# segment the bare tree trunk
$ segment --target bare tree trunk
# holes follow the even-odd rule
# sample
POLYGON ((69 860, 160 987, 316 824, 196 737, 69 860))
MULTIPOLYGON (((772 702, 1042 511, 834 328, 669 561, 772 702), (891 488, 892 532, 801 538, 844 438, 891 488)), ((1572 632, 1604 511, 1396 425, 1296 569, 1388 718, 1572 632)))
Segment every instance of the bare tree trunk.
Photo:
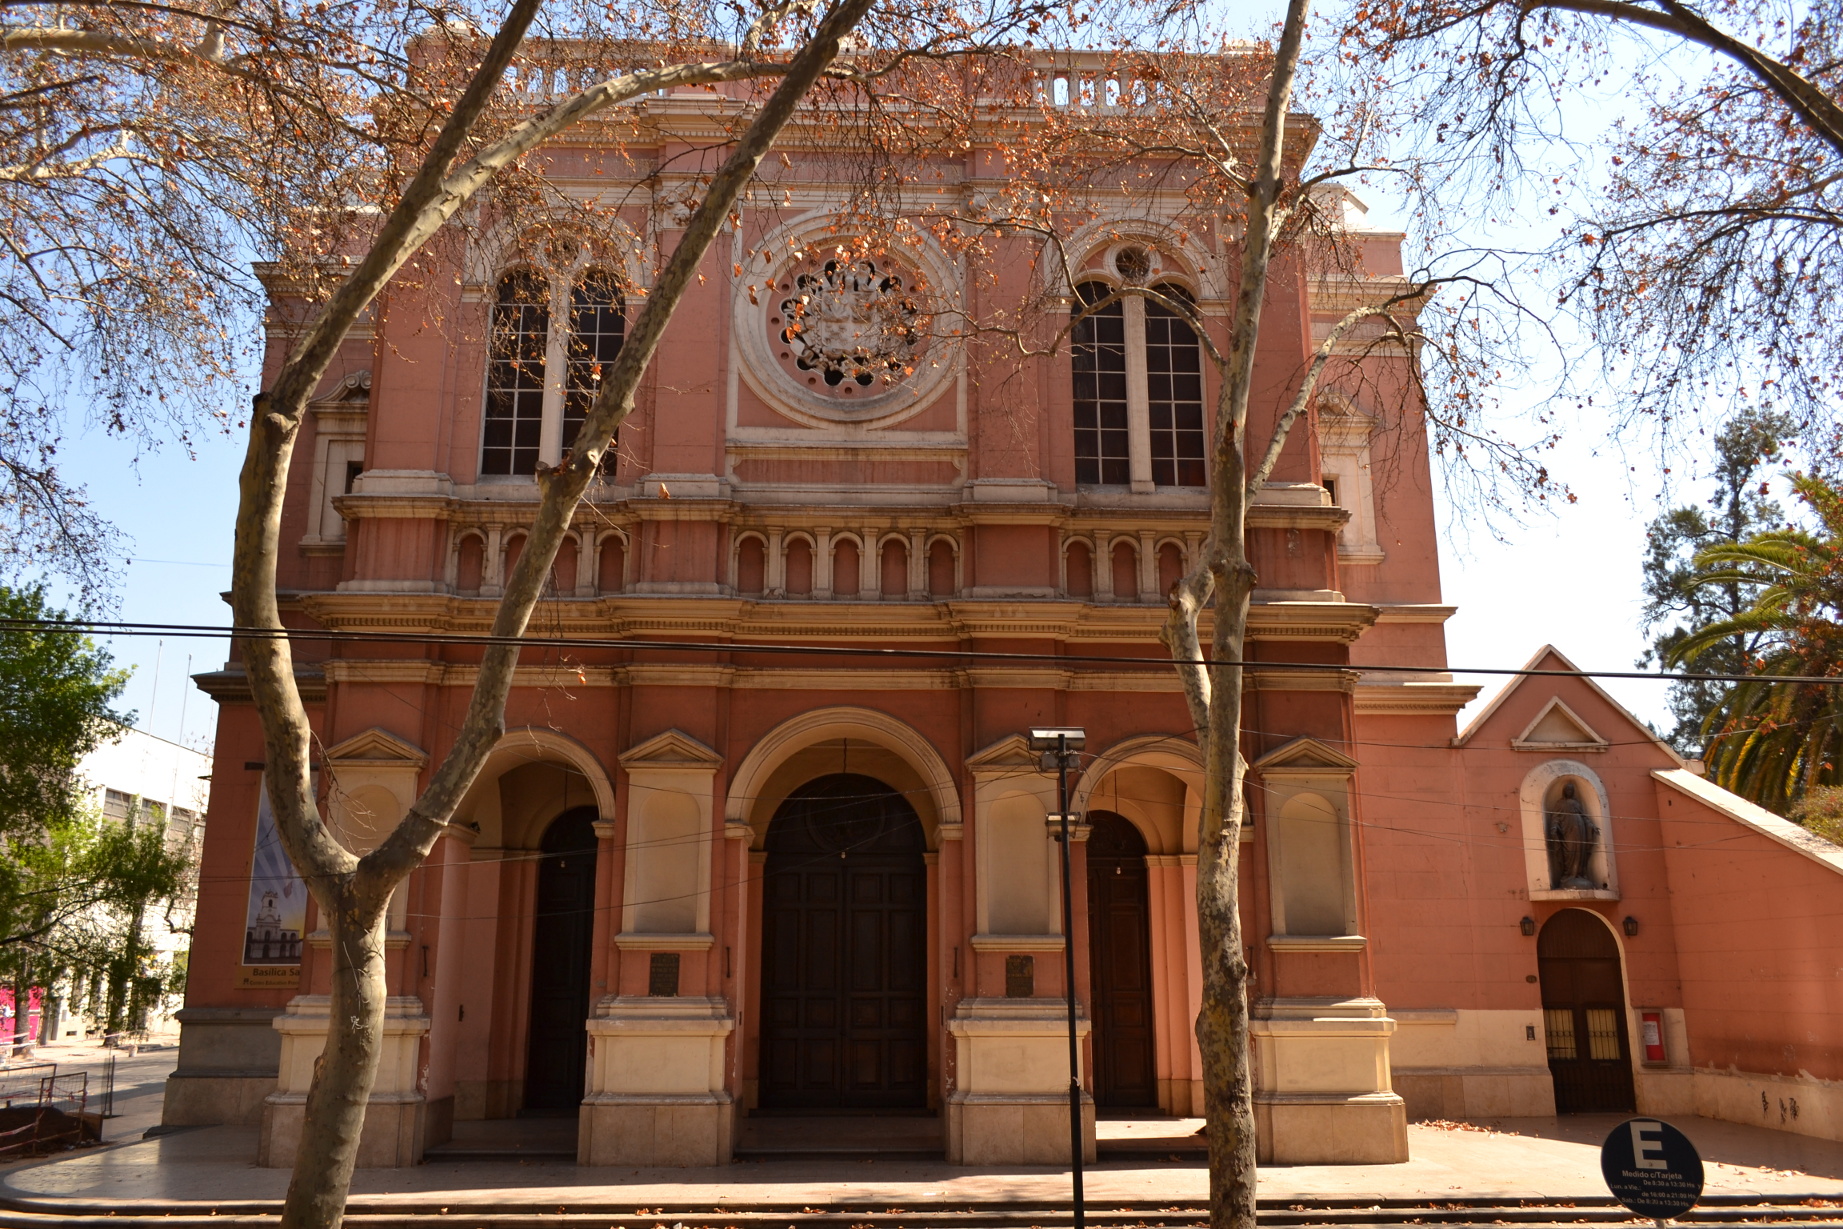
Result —
POLYGON ((1240 743, 1246 625, 1256 574, 1246 551, 1247 510, 1300 411, 1304 395, 1277 421, 1260 465, 1250 470, 1247 422, 1255 352, 1273 247, 1284 220, 1282 171, 1285 128, 1310 0, 1291 0, 1275 55, 1256 165, 1242 178, 1248 203, 1242 238, 1240 277, 1216 412, 1209 537, 1199 567, 1174 586, 1163 640, 1175 657, 1205 760, 1204 798, 1199 822, 1197 904, 1203 979, 1202 1005, 1195 1025, 1201 1055, 1209 1156, 1212 1229, 1254 1229, 1256 1216, 1256 1127, 1254 1117, 1247 958, 1239 910, 1239 858, 1244 798, 1240 743), (1198 619, 1213 595, 1212 665, 1203 666, 1198 619))
POLYGON ((384 966, 386 909, 343 904, 322 915, 331 937, 332 973, 327 1039, 307 1098, 299 1151, 311 1163, 295 1165, 284 1207, 282 1225, 337 1225, 341 1220, 357 1156, 368 1101, 379 1069, 387 989, 384 966))
POLYGON ((387 989, 383 969, 384 914, 391 892, 427 857, 503 731, 503 711, 515 677, 521 637, 575 511, 632 400, 668 322, 715 237, 771 145, 875 0, 845 0, 819 21, 811 39, 783 65, 701 65, 632 74, 547 110, 460 167, 449 170, 535 15, 540 0, 518 0, 430 152, 353 272, 316 315, 270 388, 256 397, 240 490, 232 603, 238 627, 261 632, 240 638, 254 700, 263 724, 268 795, 282 842, 309 885, 332 936, 333 987, 327 1044, 308 1095, 304 1128, 281 1221, 282 1229, 336 1229, 342 1218, 368 1102, 380 1059, 387 989), (654 284, 562 466, 539 474, 540 508, 499 605, 466 716, 452 746, 403 820, 372 852, 357 858, 321 822, 310 776, 311 727, 296 684, 275 590, 283 501, 290 461, 308 401, 354 320, 409 257, 496 172, 565 123, 617 98, 679 76, 722 81, 750 74, 782 78, 712 180, 654 284))

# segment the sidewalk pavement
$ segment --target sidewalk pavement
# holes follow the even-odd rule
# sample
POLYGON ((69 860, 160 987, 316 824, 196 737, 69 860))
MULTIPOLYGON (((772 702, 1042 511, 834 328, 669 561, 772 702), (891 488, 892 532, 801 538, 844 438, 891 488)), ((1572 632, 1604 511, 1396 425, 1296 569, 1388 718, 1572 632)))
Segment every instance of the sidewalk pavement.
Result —
MULTIPOLYGON (((1067 1171, 1045 1167, 973 1169, 936 1162, 774 1162, 681 1170, 578 1167, 570 1164, 472 1162, 357 1172, 352 1193, 374 1207, 416 1204, 479 1210, 506 1205, 744 1206, 765 1204, 798 1207, 874 1202, 915 1209, 940 1204, 1066 1200, 1067 1171)), ((1598 1163, 1598 1146, 1621 1116, 1586 1115, 1459 1124, 1419 1123, 1409 1126, 1412 1160, 1398 1165, 1269 1167, 1260 1172, 1259 1193, 1264 1200, 1606 1199, 1598 1163)), ((0 1173, 0 1197, 22 1210, 128 1207, 172 1200, 198 1205, 277 1200, 285 1193, 288 1172, 254 1167, 255 1130, 245 1127, 207 1127, 73 1154, 0 1173)), ((1834 1142, 1706 1119, 1676 1119, 1704 1156, 1708 1194, 1843 1200, 1843 1149, 1834 1142)), ((1087 1170, 1090 1202, 1152 1203, 1203 1199, 1208 1176, 1200 1161, 1150 1159, 1105 1162, 1087 1170)))

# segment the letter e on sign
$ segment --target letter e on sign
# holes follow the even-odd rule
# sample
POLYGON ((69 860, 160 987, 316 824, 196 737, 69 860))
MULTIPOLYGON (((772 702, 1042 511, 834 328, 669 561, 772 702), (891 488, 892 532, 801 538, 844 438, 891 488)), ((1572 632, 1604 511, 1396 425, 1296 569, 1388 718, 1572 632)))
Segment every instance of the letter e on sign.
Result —
POLYGON ((1661 1142, 1662 1124, 1654 1121, 1632 1120, 1627 1125, 1630 1131, 1635 1167, 1642 1169, 1664 1170, 1668 1168, 1661 1142))

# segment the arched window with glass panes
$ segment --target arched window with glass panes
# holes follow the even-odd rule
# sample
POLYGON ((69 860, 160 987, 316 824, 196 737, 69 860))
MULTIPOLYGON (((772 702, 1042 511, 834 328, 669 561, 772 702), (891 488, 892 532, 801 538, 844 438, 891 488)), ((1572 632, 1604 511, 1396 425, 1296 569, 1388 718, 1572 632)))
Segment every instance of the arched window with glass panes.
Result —
MULTIPOLYGON (((573 443, 600 386, 603 371, 619 352, 624 336, 624 304, 613 275, 592 268, 565 287, 530 269, 507 272, 498 282, 492 311, 479 473, 485 476, 531 476, 540 462, 554 466, 573 443), (559 316, 567 323, 564 329, 551 327, 559 316)), ((611 446, 601 468, 612 473, 614 450, 611 446)))
POLYGON ((1115 288, 1094 280, 1077 286, 1078 310, 1092 309, 1074 325, 1071 338, 1072 390, 1076 482, 1081 485, 1122 485, 1145 493, 1160 487, 1202 487, 1206 485, 1205 439, 1201 348, 1187 307, 1193 300, 1183 287, 1168 282, 1155 286, 1155 292, 1186 307, 1181 311, 1137 294, 1106 301, 1115 288))

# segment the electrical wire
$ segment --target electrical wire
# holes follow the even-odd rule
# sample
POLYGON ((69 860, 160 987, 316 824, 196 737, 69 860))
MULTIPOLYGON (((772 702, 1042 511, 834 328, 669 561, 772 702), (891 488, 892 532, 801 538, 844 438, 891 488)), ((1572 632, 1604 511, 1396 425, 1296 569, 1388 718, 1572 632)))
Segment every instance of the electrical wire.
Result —
POLYGON ((313 643, 389 643, 475 647, 508 646, 586 650, 638 650, 712 653, 980 661, 1037 662, 1059 665, 1127 665, 1152 668, 1179 665, 1279 670, 1483 675, 1517 677, 1599 678, 1667 682, 1756 682, 1830 686, 1843 685, 1843 676, 1545 669, 1497 667, 1332 663, 1283 660, 1223 660, 955 649, 885 648, 866 646, 625 639, 589 637, 505 637, 488 635, 305 628, 243 628, 223 625, 146 623, 91 620, 0 619, 0 631, 35 630, 57 633, 249 640, 281 639, 313 643))

